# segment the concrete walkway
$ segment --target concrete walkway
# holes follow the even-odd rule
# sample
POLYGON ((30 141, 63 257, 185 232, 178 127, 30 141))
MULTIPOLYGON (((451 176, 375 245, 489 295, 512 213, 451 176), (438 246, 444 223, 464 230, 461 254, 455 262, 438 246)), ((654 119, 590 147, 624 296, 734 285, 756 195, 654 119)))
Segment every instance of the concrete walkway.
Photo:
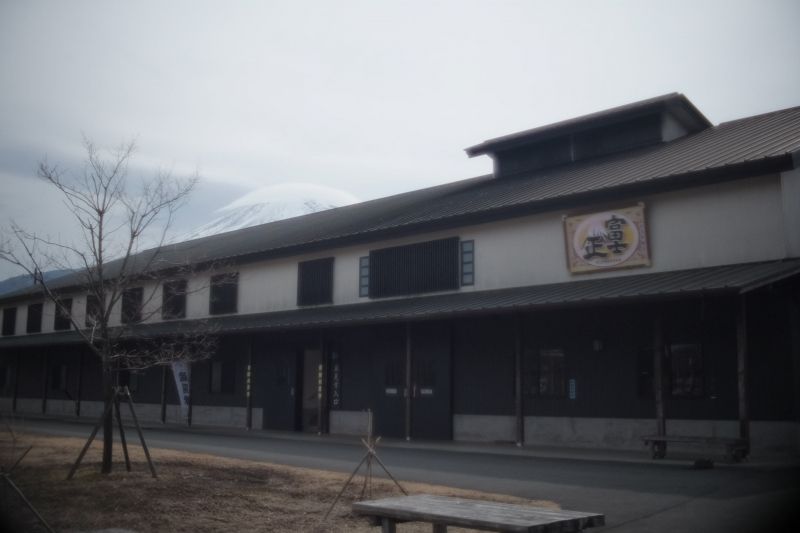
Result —
MULTIPOLYGON (((631 452, 532 447, 518 448, 511 444, 471 444, 388 440, 380 442, 379 453, 394 475, 403 480, 418 481, 555 501, 566 509, 606 513, 607 525, 603 530, 624 532, 725 531, 765 531, 795 511, 793 504, 800 499, 800 467, 795 459, 779 456, 756 458, 750 462, 738 465, 720 464, 709 470, 694 470, 688 460, 651 460, 646 450, 631 452)), ((364 452, 357 438, 229 429, 171 427, 148 425, 145 433, 151 446, 344 472, 351 471, 364 452)), ((28 419, 17 424, 24 430, 60 435, 86 437, 89 432, 89 424, 28 419)))

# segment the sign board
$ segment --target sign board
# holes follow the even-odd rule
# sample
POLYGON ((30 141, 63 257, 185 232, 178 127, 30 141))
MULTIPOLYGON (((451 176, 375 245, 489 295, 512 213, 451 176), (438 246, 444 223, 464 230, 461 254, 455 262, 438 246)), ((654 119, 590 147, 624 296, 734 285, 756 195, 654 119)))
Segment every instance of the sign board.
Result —
POLYGON ((568 266, 571 273, 581 273, 624 268, 650 266, 650 261, 644 212, 644 205, 640 203, 636 206, 581 215, 564 217, 564 221, 568 266))
POLYGON ((172 369, 180 402, 182 413, 184 417, 188 416, 188 408, 190 397, 190 367, 188 363, 184 361, 176 361, 172 363, 172 369))

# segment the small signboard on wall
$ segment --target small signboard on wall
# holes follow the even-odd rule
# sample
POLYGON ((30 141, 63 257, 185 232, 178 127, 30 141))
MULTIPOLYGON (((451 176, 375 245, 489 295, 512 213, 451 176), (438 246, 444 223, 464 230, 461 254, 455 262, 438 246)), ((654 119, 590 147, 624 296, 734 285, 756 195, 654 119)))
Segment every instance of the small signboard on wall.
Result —
POLYGON ((571 273, 582 273, 623 268, 650 266, 650 260, 643 204, 639 203, 635 206, 601 212, 565 217, 564 221, 568 266, 571 273))

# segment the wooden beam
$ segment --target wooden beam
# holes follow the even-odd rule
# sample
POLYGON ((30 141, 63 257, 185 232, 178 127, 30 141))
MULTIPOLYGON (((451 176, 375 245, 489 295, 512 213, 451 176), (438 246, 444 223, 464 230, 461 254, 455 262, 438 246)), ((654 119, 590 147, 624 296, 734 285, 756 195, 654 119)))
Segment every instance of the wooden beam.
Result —
POLYGON ((747 384, 747 367, 748 349, 746 296, 740 295, 738 303, 736 326, 737 352, 737 380, 738 402, 739 432, 739 436, 749 444, 750 440, 750 429, 748 409, 747 384))
POLYGON ((666 425, 664 399, 663 366, 664 358, 664 348, 663 321, 662 316, 657 316, 654 321, 653 338, 653 386, 655 403, 657 435, 662 436, 666 434, 666 425))
POLYGON ((247 360, 245 381, 246 401, 246 430, 252 430, 252 390, 251 392, 252 380, 253 346, 253 339, 252 336, 247 339, 247 360))
POLYGON ((46 352, 43 356, 43 368, 42 391, 42 397, 41 410, 42 414, 46 414, 47 399, 48 387, 48 355, 46 352))
POLYGON ((14 379, 13 395, 12 404, 12 413, 16 413, 17 409, 17 405, 19 385, 20 370, 21 358, 19 353, 17 353, 15 358, 14 379))
POLYGON ((165 364, 162 368, 161 392, 160 411, 160 419, 162 424, 165 424, 166 420, 167 392, 168 368, 165 364))
POLYGON ((187 415, 187 424, 190 428, 192 424, 192 414, 193 396, 192 392, 194 380, 194 377, 192 367, 193 366, 191 362, 188 362, 187 365, 189 372, 189 389, 187 415))
POLYGON ((76 417, 80 417, 81 409, 81 402, 83 386, 83 377, 84 367, 85 351, 81 348, 79 359, 78 375, 77 388, 77 393, 75 403, 75 409, 76 417))
POLYGON ((523 446, 525 438, 524 431, 524 409, 522 389, 522 353, 523 349, 522 336, 522 316, 516 315, 515 332, 514 374, 515 378, 514 386, 516 426, 516 445, 519 447, 523 446))
POLYGON ((405 437, 407 441, 411 441, 412 406, 412 356, 411 333, 411 323, 407 322, 405 332, 405 389, 405 437))

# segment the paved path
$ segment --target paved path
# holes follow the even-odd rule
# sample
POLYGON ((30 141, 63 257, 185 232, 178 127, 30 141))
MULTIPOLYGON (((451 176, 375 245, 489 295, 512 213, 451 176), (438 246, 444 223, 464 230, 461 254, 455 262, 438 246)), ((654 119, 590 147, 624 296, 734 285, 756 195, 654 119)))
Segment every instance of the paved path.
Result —
MULTIPOLYGON (((672 461, 656 462, 646 459, 646 454, 606 454, 581 451, 541 452, 505 447, 389 442, 380 445, 380 456, 395 476, 404 479, 555 501, 566 509, 605 513, 607 526, 598 530, 624 533, 696 531, 709 532, 765 531, 776 518, 784 519, 800 500, 800 467, 785 465, 721 465, 709 470, 693 470, 687 462, 672 461)), ((201 430, 191 431, 174 428, 153 427, 146 430, 150 446, 201 452, 224 456, 345 472, 350 472, 362 455, 362 448, 355 440, 326 437, 268 434, 257 431, 248 434, 238 431, 201 430)), ((90 431, 87 425, 77 423, 27 420, 24 427, 29 430, 60 435, 86 437, 90 431)))

